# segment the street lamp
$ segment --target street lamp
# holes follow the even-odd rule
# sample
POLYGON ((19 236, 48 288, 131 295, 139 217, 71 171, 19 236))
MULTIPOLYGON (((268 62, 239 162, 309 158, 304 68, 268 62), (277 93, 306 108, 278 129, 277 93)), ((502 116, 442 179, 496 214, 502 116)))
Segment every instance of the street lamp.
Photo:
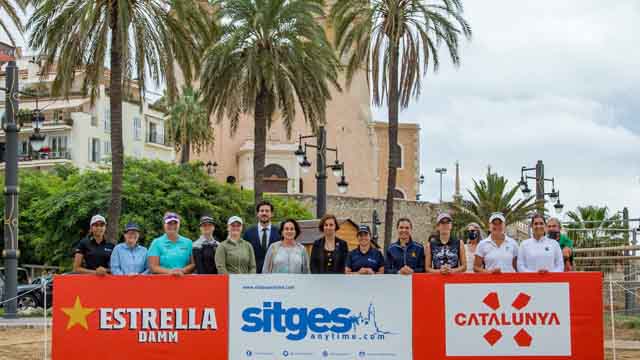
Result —
POLYGON ((218 164, 217 162, 209 160, 205 165, 207 173, 210 176, 216 173, 218 164))
POLYGON ((533 168, 528 168, 524 166, 521 169, 521 179, 518 184, 524 196, 528 197, 532 190, 528 186, 527 180, 530 179, 535 180, 536 184, 536 200, 538 203, 539 210, 542 214, 545 206, 545 196, 549 197, 551 203, 555 203, 553 206, 557 214, 561 214, 564 206, 560 201, 560 192, 555 187, 555 178, 548 179, 544 177, 544 165, 540 159, 533 168), (545 182, 552 182, 552 191, 546 194, 544 188, 545 182), (535 171, 535 176, 529 176, 525 174, 531 171, 535 171))
POLYGON ((424 179, 424 175, 421 174, 418 179, 418 191, 416 195, 416 201, 419 201, 421 196, 420 189, 421 189, 421 185, 424 184, 425 178, 424 179))
POLYGON ((38 154, 43 147, 44 147, 45 143, 45 135, 40 132, 45 120, 43 114, 37 109, 33 111, 32 117, 32 121, 33 133, 29 138, 29 142, 33 151, 38 154))
POLYGON ((437 173, 440 175, 440 203, 441 205, 443 200, 442 193, 442 176, 447 173, 447 169, 445 168, 436 168, 435 171, 437 173))
POLYGON ((317 201, 316 216, 319 218, 325 215, 327 194, 326 189, 327 169, 331 169, 332 174, 340 179, 337 184, 339 194, 345 194, 348 189, 348 183, 346 180, 344 172, 344 162, 338 161, 338 152, 337 148, 328 148, 326 144, 326 130, 323 126, 319 126, 316 134, 312 135, 299 135, 299 144, 297 149, 294 153, 303 173, 307 174, 311 166, 311 162, 307 159, 307 147, 315 148, 317 153, 316 176, 316 203, 317 201), (326 156, 327 151, 331 151, 335 153, 335 162, 328 166, 326 156), (310 144, 304 141, 304 148, 302 139, 316 138, 316 144, 310 144))

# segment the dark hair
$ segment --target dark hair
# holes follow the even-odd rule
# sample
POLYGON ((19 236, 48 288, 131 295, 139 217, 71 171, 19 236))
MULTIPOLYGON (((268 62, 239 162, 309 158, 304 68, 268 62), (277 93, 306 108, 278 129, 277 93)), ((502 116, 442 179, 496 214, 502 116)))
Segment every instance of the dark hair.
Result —
POLYGON ((536 219, 542 219, 544 224, 546 224, 546 220, 544 216, 543 215, 539 213, 534 213, 536 214, 533 214, 530 221, 532 226, 535 220, 536 219))
POLYGON ((409 223, 411 228, 413 227, 412 223, 410 219, 406 217, 402 217, 397 220, 396 227, 397 228, 401 222, 407 222, 409 223))
POLYGON ((279 233, 281 240, 283 237, 283 232, 285 224, 290 223, 294 224, 295 231, 296 233, 294 239, 297 239, 301 233, 301 229, 298 223, 295 219, 291 218, 289 218, 285 220, 280 224, 279 233))
POLYGON ((272 213, 274 211, 274 207, 273 206, 269 201, 264 200, 260 202, 256 205, 256 213, 258 213, 261 207, 264 206, 269 206, 272 213))
POLYGON ((331 214, 325 214, 320 220, 318 227, 319 231, 322 232, 324 231, 324 227, 327 220, 333 220, 335 225, 335 230, 338 231, 340 227, 338 223, 338 221, 335 215, 331 214))

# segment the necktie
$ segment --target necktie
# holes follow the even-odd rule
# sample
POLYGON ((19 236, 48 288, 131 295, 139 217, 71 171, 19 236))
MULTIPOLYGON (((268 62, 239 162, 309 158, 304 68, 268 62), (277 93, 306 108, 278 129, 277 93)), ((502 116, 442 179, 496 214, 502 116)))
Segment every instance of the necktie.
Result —
POLYGON ((261 245, 263 249, 266 249, 267 247, 267 228, 263 228, 262 230, 261 245))

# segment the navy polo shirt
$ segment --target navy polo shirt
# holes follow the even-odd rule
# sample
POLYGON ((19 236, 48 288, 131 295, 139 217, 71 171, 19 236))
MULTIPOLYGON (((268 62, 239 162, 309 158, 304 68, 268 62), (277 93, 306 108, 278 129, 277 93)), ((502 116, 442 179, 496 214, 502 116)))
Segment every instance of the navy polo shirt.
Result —
POLYGON ((369 268, 376 272, 380 269, 379 268, 384 266, 384 258, 381 252, 372 246, 366 253, 362 253, 359 248, 352 250, 348 255, 346 262, 346 267, 350 268, 352 272, 358 272, 362 268, 369 268))

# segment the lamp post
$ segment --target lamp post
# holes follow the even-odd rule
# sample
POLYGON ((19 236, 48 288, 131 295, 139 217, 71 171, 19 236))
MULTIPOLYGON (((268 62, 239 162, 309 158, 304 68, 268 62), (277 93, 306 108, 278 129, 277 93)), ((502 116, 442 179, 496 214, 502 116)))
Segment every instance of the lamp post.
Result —
POLYGON ((338 190, 341 194, 346 193, 349 184, 346 180, 344 173, 344 162, 339 162, 338 157, 338 152, 337 148, 328 148, 326 142, 326 130, 323 126, 319 126, 317 133, 313 135, 299 135, 299 147, 294 153, 298 162, 302 169, 303 173, 307 173, 312 165, 307 156, 307 147, 315 148, 317 153, 316 160, 316 217, 319 218, 325 215, 326 211, 327 192, 326 187, 327 175, 326 170, 330 168, 333 175, 341 179, 337 182, 338 190), (326 155, 327 151, 335 152, 336 158, 334 164, 327 165, 326 155), (305 142, 303 147, 302 139, 316 138, 316 144, 309 144, 305 142))
POLYGON ((549 196, 550 201, 555 204, 553 206, 557 214, 561 213, 564 206, 560 201, 560 194, 555 187, 555 178, 548 179, 544 177, 544 165, 542 160, 538 160, 535 167, 529 168, 523 166, 521 169, 521 178, 519 185, 523 195, 528 196, 531 192, 531 190, 528 186, 527 180, 530 179, 535 180, 536 184, 536 201, 538 205, 538 211, 543 214, 545 205, 545 196, 549 196), (552 191, 548 193, 545 193, 545 182, 552 182, 552 191), (535 176, 529 176, 525 173, 535 171, 535 176))
POLYGON ((425 178, 424 179, 424 175, 421 174, 418 179, 418 191, 416 194, 416 201, 419 201, 421 196, 420 189, 421 191, 421 185, 424 184, 425 178))
POLYGON ((445 168, 436 168, 435 171, 437 173, 440 175, 440 203, 441 205, 443 201, 442 190, 442 180, 443 174, 445 174, 447 173, 447 169, 445 168))
POLYGON ((206 164, 204 164, 206 171, 209 176, 211 176, 216 173, 218 164, 217 162, 209 160, 206 164))
POLYGON ((15 60, 11 60, 6 67, 6 87, 5 91, 6 99, 5 121, 3 127, 6 137, 5 187, 4 244, 3 256, 5 267, 5 299, 13 299, 4 305, 4 318, 15 318, 17 314, 17 269, 19 255, 18 242, 18 158, 17 154, 18 146, 18 135, 19 129, 15 118, 18 111, 18 70, 15 60))

